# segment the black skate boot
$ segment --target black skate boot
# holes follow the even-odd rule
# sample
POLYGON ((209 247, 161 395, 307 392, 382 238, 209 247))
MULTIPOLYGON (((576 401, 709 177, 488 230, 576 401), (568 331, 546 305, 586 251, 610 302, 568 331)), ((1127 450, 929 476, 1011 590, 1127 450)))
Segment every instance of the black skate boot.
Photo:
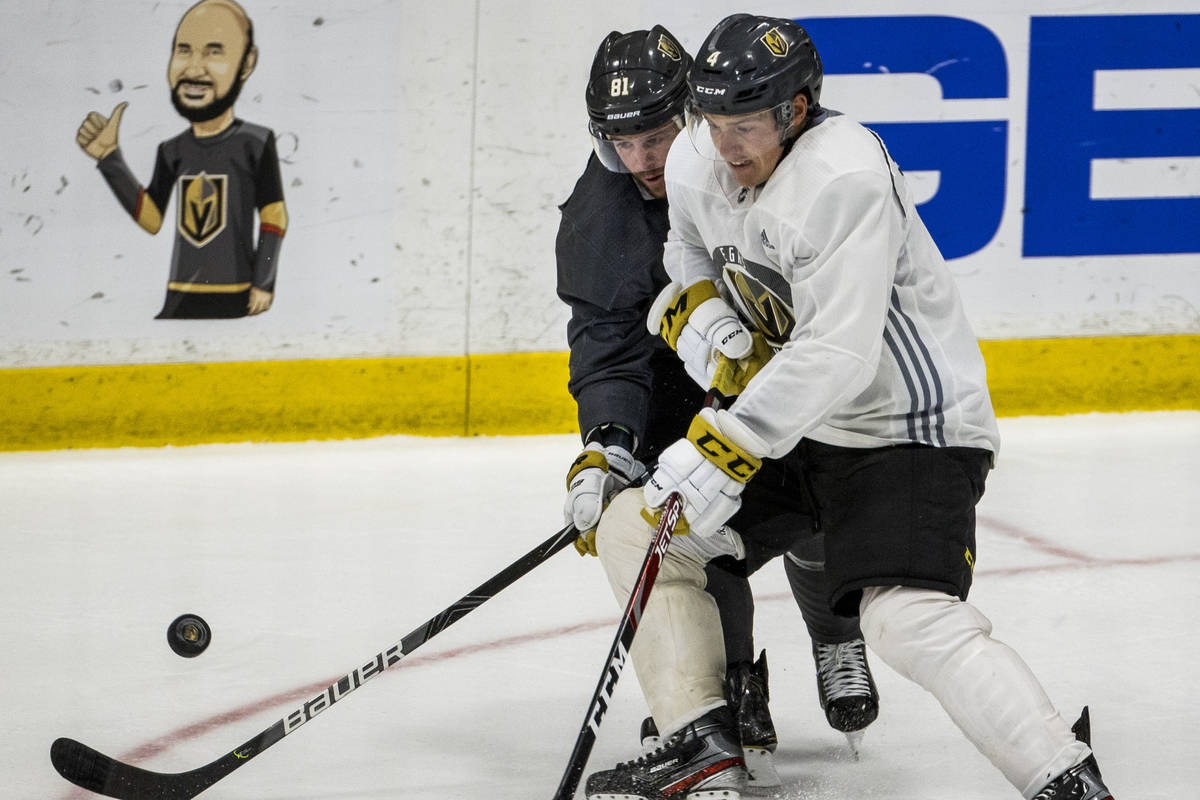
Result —
POLYGON ((597 772, 588 777, 585 788, 587 800, 710 800, 739 800, 747 778, 742 750, 738 741, 733 716, 728 708, 723 706, 707 713, 668 738, 660 748, 633 761, 618 764, 614 769, 597 772))
POLYGON ((1090 756, 1081 763, 1061 775, 1036 794, 1032 800, 1114 800, 1112 795, 1102 781, 1099 769, 1094 756, 1090 756))
POLYGON ((647 715, 642 722, 640 728, 640 742, 643 754, 649 754, 661 744, 661 740, 660 735, 653 717, 647 715))
MULTIPOLYGON (((1032 800, 1113 800, 1112 795, 1103 783, 1098 766, 1093 755, 1089 755, 1085 760, 1057 778, 1038 793, 1032 800)), ((1091 747, 1090 716, 1089 709, 1085 705, 1079 718, 1071 728, 1077 739, 1091 747)))
POLYGON ((755 663, 742 662, 728 666, 726 680, 727 697, 735 717, 749 775, 749 787, 755 789, 766 789, 780 786, 781 782, 773 761, 773 754, 777 746, 777 736, 769 709, 768 668, 765 653, 763 650, 755 663))
POLYGON ((863 732, 878 716, 879 696, 867 660, 864 640, 860 638, 843 643, 835 644, 813 643, 813 656, 816 667, 819 698, 820 704, 831 727, 846 734, 856 756, 863 732))

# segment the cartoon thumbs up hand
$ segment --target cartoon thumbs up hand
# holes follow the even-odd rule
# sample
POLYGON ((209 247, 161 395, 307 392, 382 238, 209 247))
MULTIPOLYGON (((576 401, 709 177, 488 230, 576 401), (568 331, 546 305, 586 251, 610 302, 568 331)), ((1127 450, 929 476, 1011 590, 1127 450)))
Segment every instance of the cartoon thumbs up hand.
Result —
POLYGON ((121 102, 114 108, 110 117, 105 117, 97 112, 90 112, 78 129, 76 141, 87 154, 98 161, 118 148, 118 130, 127 102, 121 102))

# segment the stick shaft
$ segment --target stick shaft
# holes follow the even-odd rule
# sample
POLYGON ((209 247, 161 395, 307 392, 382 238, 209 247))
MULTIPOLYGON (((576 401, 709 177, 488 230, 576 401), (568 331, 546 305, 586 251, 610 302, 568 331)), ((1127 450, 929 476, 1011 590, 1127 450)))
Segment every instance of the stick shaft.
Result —
POLYGON ((625 665, 639 624, 684 505, 683 497, 676 492, 668 498, 663 508, 663 514, 651 542, 625 609, 567 765, 553 800, 571 800, 574 796, 620 676, 625 665))
POLYGON ((160 773, 140 768, 109 757, 73 739, 59 738, 51 746, 51 761, 58 772, 68 781, 93 792, 122 800, 186 800, 204 791, 372 679, 573 542, 578 534, 573 525, 568 525, 415 629, 398 642, 374 655, 285 716, 238 747, 204 766, 183 773, 160 773))

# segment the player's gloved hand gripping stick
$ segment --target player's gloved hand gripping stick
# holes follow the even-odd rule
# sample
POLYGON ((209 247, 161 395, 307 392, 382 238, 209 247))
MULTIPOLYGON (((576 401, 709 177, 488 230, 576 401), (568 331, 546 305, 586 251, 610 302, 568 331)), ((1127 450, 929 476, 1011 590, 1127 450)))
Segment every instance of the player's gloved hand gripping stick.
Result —
POLYGON ((625 609, 567 765, 553 800, 571 800, 574 796, 625 663, 660 567, 675 534, 701 536, 712 534, 724 521, 724 517, 708 530, 708 521, 731 507, 736 510, 741 488, 758 469, 762 462, 733 447, 712 428, 711 418, 720 399, 715 391, 710 390, 706 398, 706 406, 694 420, 687 437, 673 444, 660 456, 657 468, 644 489, 648 504, 662 509, 654 515, 657 525, 625 609), (724 477, 716 480, 703 480, 703 487, 712 488, 727 501, 717 509, 702 511, 691 521, 684 519, 684 508, 694 502, 689 494, 696 488, 686 483, 708 469, 696 461, 708 463, 724 477), (729 481, 738 487, 735 491, 726 486, 729 481), (668 455, 677 447, 681 455, 668 455), (692 453, 683 453, 684 447, 692 453))
POLYGON ((613 496, 645 474, 645 466, 634 458, 631 451, 637 448, 633 433, 616 424, 607 424, 589 432, 584 449, 571 465, 566 478, 567 494, 564 506, 564 519, 580 532, 574 546, 580 555, 596 556, 595 543, 595 530, 602 512, 613 496))

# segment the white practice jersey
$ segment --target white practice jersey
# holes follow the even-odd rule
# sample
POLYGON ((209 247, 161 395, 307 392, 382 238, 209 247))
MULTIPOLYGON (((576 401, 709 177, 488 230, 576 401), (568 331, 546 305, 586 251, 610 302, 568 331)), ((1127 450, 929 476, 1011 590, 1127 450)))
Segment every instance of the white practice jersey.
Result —
POLYGON ((918 214, 903 175, 873 132, 844 116, 831 113, 803 133, 766 183, 750 190, 739 187, 725 164, 699 155, 686 132, 675 140, 666 165, 670 226, 664 261, 670 277, 686 286, 706 277, 721 285, 745 322, 765 335, 778 351, 730 408, 717 415, 723 431, 756 455, 780 458, 804 438, 845 447, 874 447, 908 442, 998 450, 999 437, 986 383, 985 366, 952 276, 918 214))

